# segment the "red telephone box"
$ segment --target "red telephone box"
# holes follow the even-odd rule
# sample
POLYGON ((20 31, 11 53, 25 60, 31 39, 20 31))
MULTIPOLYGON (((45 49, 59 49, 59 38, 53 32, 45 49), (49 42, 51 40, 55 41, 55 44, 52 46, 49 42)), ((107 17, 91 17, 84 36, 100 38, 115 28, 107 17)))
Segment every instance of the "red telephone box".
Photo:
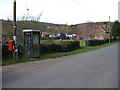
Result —
POLYGON ((14 51, 15 49, 15 41, 9 41, 8 44, 8 50, 10 51, 14 51))

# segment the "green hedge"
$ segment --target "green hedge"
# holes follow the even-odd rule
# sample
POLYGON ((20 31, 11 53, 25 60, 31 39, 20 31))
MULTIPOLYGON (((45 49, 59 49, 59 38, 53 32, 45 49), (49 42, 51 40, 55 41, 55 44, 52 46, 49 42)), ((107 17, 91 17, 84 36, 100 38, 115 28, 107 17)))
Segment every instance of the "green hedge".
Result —
POLYGON ((64 42, 60 42, 60 44, 48 43, 42 43, 40 46, 40 48, 41 54, 55 52, 68 52, 75 49, 80 48, 80 44, 79 46, 80 42, 78 41, 62 41, 64 42))
POLYGON ((78 41, 65 41, 67 42, 62 42, 60 43, 61 49, 62 52, 66 52, 76 49, 80 48, 80 42, 78 41))
MULTIPOLYGON (((40 48, 40 54, 43 54, 57 52, 68 52, 75 49, 80 48, 80 44, 79 46, 80 42, 78 41, 64 41, 60 42, 60 44, 48 43, 50 42, 46 43, 41 43, 40 48)), ((9 60, 13 59, 13 52, 8 50, 8 45, 2 45, 2 60, 9 60)), ((19 56, 19 57, 23 57, 23 47, 24 46, 20 45, 18 46, 19 56)))
MULTIPOLYGON (((95 46, 104 44, 109 43, 109 39, 104 39, 106 40, 87 40, 86 42, 86 46, 95 46)), ((114 39, 111 39, 110 42, 115 41, 114 39)))
MULTIPOLYGON (((6 60, 11 59, 9 60, 13 59, 13 52, 8 50, 8 45, 2 45, 2 60, 6 60)), ((24 46, 20 45, 18 47, 19 51, 18 49, 19 53, 19 56, 22 57, 23 57, 23 47, 24 46)))
POLYGON ((49 43, 42 43, 40 46, 40 53, 42 54, 49 53, 56 52, 60 51, 61 47, 59 44, 49 43))
POLYGON ((11 59, 12 59, 12 55, 13 55, 11 51, 8 50, 8 45, 2 45, 2 60, 11 59))

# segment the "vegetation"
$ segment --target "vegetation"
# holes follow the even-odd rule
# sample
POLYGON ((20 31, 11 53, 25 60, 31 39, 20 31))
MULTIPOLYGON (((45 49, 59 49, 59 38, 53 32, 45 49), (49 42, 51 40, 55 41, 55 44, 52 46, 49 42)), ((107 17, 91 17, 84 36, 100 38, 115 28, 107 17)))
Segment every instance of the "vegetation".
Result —
MULTIPOLYGON (((17 21, 18 37, 18 42, 19 40, 18 44, 21 45, 23 41, 23 30, 26 29, 32 29, 41 30, 41 34, 43 34, 47 37, 49 37, 50 34, 64 33, 71 34, 71 33, 73 34, 77 34, 79 40, 81 38, 92 39, 96 37, 96 36, 98 37, 102 35, 99 35, 99 32, 101 28, 98 26, 101 24, 97 23, 93 23, 91 22, 82 24, 72 25, 70 26, 66 24, 62 25, 64 24, 58 24, 46 23, 35 21, 29 21, 22 19, 21 21, 17 21)), ((13 22, 9 20, 8 21, 4 21, 4 19, 2 22, 3 28, 2 32, 3 36, 3 44, 7 44, 9 40, 11 40, 13 37, 13 22)), ((43 37, 40 39, 44 39, 44 37, 43 37)), ((47 38, 45 39, 50 39, 48 38, 47 38)), ((101 33, 103 33, 102 31, 101 33)))
MULTIPOLYGON (((60 52, 56 53, 44 54, 40 56, 41 57, 35 60, 31 60, 33 61, 44 60, 44 59, 53 58, 64 56, 75 54, 82 53, 90 51, 99 49, 105 47, 106 47, 113 44, 118 43, 118 41, 116 41, 114 42, 105 44, 97 46, 89 46, 83 47, 80 49, 74 50, 70 52, 60 52)), ((2 65, 6 65, 13 64, 26 62, 30 62, 30 60, 28 59, 21 59, 14 61, 16 60, 12 60, 10 59, 8 60, 2 61, 2 65)))
MULTIPOLYGON (((112 44, 116 43, 118 42, 113 42, 109 44, 105 44, 108 43, 108 40, 92 40, 97 35, 97 37, 99 33, 100 35, 100 27, 98 26, 94 23, 88 23, 84 24, 72 25, 70 26, 65 24, 65 25, 52 24, 39 22, 37 21, 17 21, 18 37, 19 52, 19 56, 22 58, 20 59, 16 61, 12 60, 12 52, 8 51, 8 45, 4 45, 2 49, 3 61, 3 65, 14 64, 16 63, 29 62, 29 59, 23 59, 22 57, 23 53, 23 46, 21 46, 23 41, 23 34, 22 30, 27 29, 37 29, 41 30, 41 34, 46 33, 46 36, 49 36, 49 34, 65 33, 70 34, 68 33, 73 33, 79 35, 78 39, 79 38, 81 37, 86 39, 87 37, 87 41, 81 40, 51 40, 41 40, 41 45, 40 49, 41 53, 41 57, 39 59, 33 60, 33 61, 45 59, 59 57, 74 54, 81 53, 89 51, 94 50, 111 45, 112 44), (88 39, 92 39, 90 40, 88 40, 88 39), (80 48, 81 47, 83 48, 80 48), (8 57, 10 58, 7 58, 8 57)), ((3 40, 4 38, 7 42, 8 41, 12 39, 13 32, 13 28, 12 21, 3 21, 3 40)), ((115 21, 112 28, 111 33, 112 36, 116 37, 120 37, 120 23, 117 21, 115 21)), ((107 24, 107 22, 103 23, 106 24, 107 24)), ((6 44, 8 43, 6 42, 5 42, 6 44)), ((97 24, 99 24, 98 22, 97 24)))
MULTIPOLYGON (((69 40, 65 41, 66 40, 62 41, 53 41, 55 42, 51 41, 46 41, 42 43, 41 42, 40 49, 41 55, 44 54, 58 52, 67 52, 80 48, 80 42, 78 41, 69 41, 71 40, 67 41, 69 40)), ((2 57, 3 61, 7 60, 12 59, 12 55, 13 56, 11 51, 8 50, 8 45, 2 45, 2 57), (7 58, 6 56, 7 54, 7 58)), ((23 45, 18 45, 19 57, 23 57, 24 52, 23 51, 23 45)))
POLYGON ((80 47, 79 43, 81 42, 78 41, 62 41, 58 43, 57 44, 49 42, 43 43, 42 43, 40 48, 41 54, 43 54, 55 52, 68 52, 72 50, 78 49, 80 47))
POLYGON ((120 22, 119 21, 115 21, 112 27, 111 31, 111 35, 115 37, 113 38, 119 37, 120 39, 120 22))
MULTIPOLYGON (((53 28, 57 27, 55 26, 60 26, 56 24, 46 23, 34 21, 17 21, 17 25, 18 35, 18 42, 19 40, 18 44, 21 45, 23 42, 23 30, 26 29, 30 29, 41 30, 41 35, 43 31, 45 33, 46 32, 50 34, 51 34, 52 31, 50 30, 55 30, 53 28), (51 28, 48 28, 49 27, 51 28)), ((12 38, 13 34, 13 22, 11 21, 2 21, 2 33, 3 41, 2 39, 3 43, 2 41, 3 44, 8 44, 8 41, 12 39, 13 37, 12 38)))
POLYGON ((86 44, 88 45, 86 46, 95 46, 104 44, 109 43, 109 40, 107 39, 103 40, 88 40, 86 44))

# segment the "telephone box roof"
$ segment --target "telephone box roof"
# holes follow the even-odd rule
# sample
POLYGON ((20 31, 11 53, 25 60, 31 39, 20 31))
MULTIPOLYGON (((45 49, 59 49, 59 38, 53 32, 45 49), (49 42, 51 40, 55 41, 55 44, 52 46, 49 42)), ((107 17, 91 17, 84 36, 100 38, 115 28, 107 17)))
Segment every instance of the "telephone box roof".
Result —
POLYGON ((23 30, 23 32, 40 32, 40 30, 36 30, 30 29, 25 29, 27 30, 23 30))

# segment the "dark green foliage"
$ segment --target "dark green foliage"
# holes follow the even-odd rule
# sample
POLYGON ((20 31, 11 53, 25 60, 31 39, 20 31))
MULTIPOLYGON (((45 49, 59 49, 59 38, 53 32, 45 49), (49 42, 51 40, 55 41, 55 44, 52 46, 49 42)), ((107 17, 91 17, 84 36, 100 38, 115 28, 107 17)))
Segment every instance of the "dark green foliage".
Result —
POLYGON ((70 42, 72 41, 69 41, 65 42, 61 42, 61 44, 60 44, 62 49, 60 50, 63 52, 72 51, 70 50, 78 49, 80 46, 80 42, 78 41, 74 41, 70 42))
MULTIPOLYGON (((86 46, 95 46, 104 44, 109 43, 109 39, 104 39, 106 40, 90 40, 86 41, 86 46)), ((110 41, 113 42, 111 41, 115 41, 115 39, 111 39, 110 41)))
POLYGON ((2 45, 2 60, 10 59, 14 58, 12 57, 13 55, 12 51, 9 51, 8 49, 8 45, 2 45))
POLYGON ((62 47, 58 44, 50 43, 42 43, 40 46, 40 50, 41 54, 43 54, 55 52, 59 52, 61 48, 62 47))
POLYGON ((19 45, 18 48, 18 55, 20 58, 23 57, 23 53, 24 49, 23 51, 23 45, 19 45))
MULTIPOLYGON (((46 43, 42 43, 40 46, 40 51, 41 53, 39 54, 44 54, 56 52, 67 52, 73 50, 74 50, 80 47, 79 43, 80 45, 80 42, 78 41, 71 41, 65 42, 67 41, 63 42, 65 41, 61 42, 60 44, 55 44, 52 42, 53 43, 50 42, 46 43)), ((8 50, 8 45, 2 45, 2 60, 12 60, 13 58, 13 52, 8 50)), ((24 46, 20 45, 18 46, 19 56, 21 58, 22 58, 24 53, 23 51, 23 47, 24 46)))
POLYGON ((48 43, 44 43, 40 45, 42 47, 40 48, 41 54, 47 53, 58 52, 68 52, 72 50, 76 49, 80 47, 80 44, 79 46, 80 42, 78 41, 67 41, 63 42, 60 42, 60 44, 48 43))
POLYGON ((120 35, 120 22, 119 21, 115 21, 112 27, 111 34, 111 35, 115 37, 119 37, 120 35))
MULTIPOLYGON (((90 41, 86 41, 87 46, 94 46, 101 45, 107 43, 107 41, 103 40, 88 40, 90 41)), ((108 42, 109 42, 109 41, 108 40, 108 42)))
MULTIPOLYGON (((8 50, 8 45, 2 45, 2 60, 9 60, 13 59, 13 52, 8 50)), ((23 47, 24 46, 20 45, 18 47, 19 51, 18 49, 19 53, 19 56, 22 57, 23 57, 23 47)))

